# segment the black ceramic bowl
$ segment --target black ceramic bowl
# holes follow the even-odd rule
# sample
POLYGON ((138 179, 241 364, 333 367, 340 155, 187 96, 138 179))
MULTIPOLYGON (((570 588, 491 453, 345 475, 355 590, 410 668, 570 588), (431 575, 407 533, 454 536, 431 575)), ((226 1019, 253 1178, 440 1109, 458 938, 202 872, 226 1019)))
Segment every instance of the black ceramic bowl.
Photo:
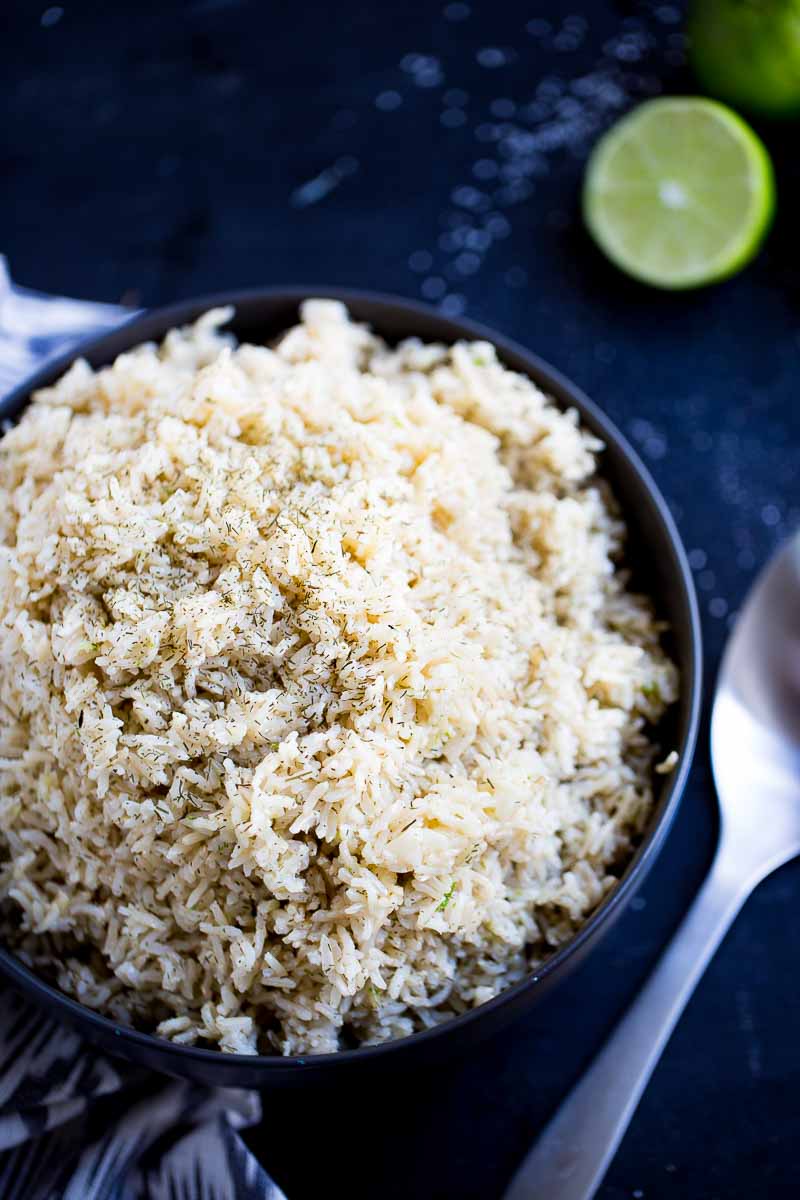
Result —
MULTIPOLYGON (((211 1050, 178 1046, 155 1036, 129 1029, 88 1009, 31 973, 16 957, 0 947, 0 969, 9 980, 52 1014, 70 1023, 91 1042, 110 1053, 148 1067, 212 1085, 256 1087, 305 1082, 392 1064, 411 1066, 464 1049, 532 1008, 548 989, 565 979, 618 917, 652 865, 675 814, 686 781, 696 740, 701 687, 701 644, 696 598, 683 547, 665 502, 635 452, 594 403, 558 373, 527 350, 470 321, 450 319, 424 306, 387 296, 322 288, 292 289, 272 288, 196 299, 135 317, 115 331, 82 344, 79 351, 95 368, 107 364, 120 353, 147 339, 160 339, 171 327, 190 322, 210 307, 226 304, 236 307, 232 328, 241 340, 267 342, 297 320, 299 303, 309 295, 334 297, 346 303, 355 319, 368 322, 390 343, 414 335, 426 340, 486 339, 494 343, 504 364, 528 376, 562 406, 577 409, 584 424, 605 442, 601 471, 610 482, 623 508, 630 532, 627 557, 637 584, 654 598, 659 615, 670 623, 671 652, 681 671, 681 697, 663 730, 662 741, 679 749, 679 767, 663 780, 649 828, 618 884, 575 936, 531 976, 485 1004, 431 1030, 381 1045, 304 1058, 271 1056, 237 1057, 211 1050)), ((0 416, 13 419, 23 411, 32 391, 54 381, 77 355, 74 351, 32 376, 3 401, 0 416)))

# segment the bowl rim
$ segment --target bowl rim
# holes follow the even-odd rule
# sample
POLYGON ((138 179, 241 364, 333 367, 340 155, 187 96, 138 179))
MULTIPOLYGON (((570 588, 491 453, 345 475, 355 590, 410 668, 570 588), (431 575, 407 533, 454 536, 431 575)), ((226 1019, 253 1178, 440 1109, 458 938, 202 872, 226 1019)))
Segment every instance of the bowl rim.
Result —
POLYGON ((254 1071, 263 1071, 265 1085, 270 1074, 329 1068, 383 1060, 468 1027, 511 1004, 524 993, 560 974, 599 930, 621 912, 660 851, 676 812, 688 778, 697 741, 701 710, 703 662, 700 616, 692 574, 677 527, 664 497, 636 451, 603 410, 565 375, 518 342, 473 319, 445 314, 424 303, 387 293, 326 285, 275 286, 230 290, 187 299, 155 308, 135 311, 110 330, 82 339, 66 352, 48 360, 1 399, 2 410, 21 414, 34 391, 54 381, 80 356, 99 360, 123 336, 127 348, 163 336, 171 327, 189 322, 208 309, 269 301, 296 306, 310 298, 332 299, 357 308, 365 305, 376 312, 366 321, 381 336, 381 316, 391 319, 392 311, 439 325, 445 331, 440 340, 482 340, 494 344, 501 360, 510 358, 562 408, 572 407, 616 452, 647 493, 673 553, 669 569, 680 589, 680 598, 686 613, 690 648, 688 677, 681 682, 688 705, 677 765, 668 782, 640 842, 616 884, 578 930, 535 970, 486 1002, 431 1027, 391 1041, 332 1052, 282 1056, 277 1054, 237 1055, 210 1048, 183 1045, 125 1025, 88 1007, 43 979, 0 944, 0 970, 7 979, 79 1028, 89 1026, 108 1044, 109 1035, 144 1051, 156 1049, 161 1056, 174 1060, 175 1074, 181 1074, 181 1063, 209 1066, 220 1076, 234 1075, 243 1064, 254 1071))

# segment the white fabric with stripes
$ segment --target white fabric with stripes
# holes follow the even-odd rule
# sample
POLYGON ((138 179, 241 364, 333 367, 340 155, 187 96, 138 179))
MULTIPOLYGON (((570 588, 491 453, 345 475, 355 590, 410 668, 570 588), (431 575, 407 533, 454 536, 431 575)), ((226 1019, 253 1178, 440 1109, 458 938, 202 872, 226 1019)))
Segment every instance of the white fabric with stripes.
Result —
MULTIPOLYGON (((257 1125, 262 1114, 258 1093, 243 1090, 206 1089, 102 1057, 70 1030, 45 1017, 31 1002, 0 981, 0 1200, 286 1200, 242 1139, 239 1130, 257 1125)), ((114 327, 132 315, 128 309, 36 294, 14 286, 0 255, 0 400, 30 373, 86 336, 114 327)))

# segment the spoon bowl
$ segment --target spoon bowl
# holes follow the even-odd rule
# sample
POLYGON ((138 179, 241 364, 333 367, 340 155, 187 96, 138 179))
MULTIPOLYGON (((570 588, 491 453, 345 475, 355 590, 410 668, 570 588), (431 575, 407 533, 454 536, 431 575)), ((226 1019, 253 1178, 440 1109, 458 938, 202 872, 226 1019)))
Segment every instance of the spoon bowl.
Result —
POLYGON ((737 621, 725 653, 718 678, 711 725, 712 766, 721 806, 721 834, 732 860, 735 856, 743 874, 754 873, 756 881, 800 852, 800 582, 800 534, 785 544, 759 576, 737 621))
POLYGON ((590 1067, 559 1108, 513 1178, 505 1200, 591 1200, 608 1167, 663 1050, 698 981, 742 905, 763 877, 800 853, 800 533, 784 545, 755 581, 731 635, 718 675, 711 721, 711 756, 720 809, 719 840, 712 868, 693 904, 644 987, 590 1067))

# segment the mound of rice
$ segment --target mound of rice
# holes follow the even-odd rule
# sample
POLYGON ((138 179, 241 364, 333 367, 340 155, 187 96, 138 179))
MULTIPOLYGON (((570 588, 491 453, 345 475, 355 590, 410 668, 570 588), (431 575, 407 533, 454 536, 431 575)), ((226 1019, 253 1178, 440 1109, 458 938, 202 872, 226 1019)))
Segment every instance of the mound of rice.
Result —
POLYGON ((331 301, 312 301, 276 347, 239 345, 219 330, 231 313, 218 310, 96 373, 82 360, 35 400, 0 444, 0 886, 6 942, 83 1003, 178 1042, 213 1044, 228 1052, 314 1053, 407 1035, 488 1000, 573 934, 614 883, 650 813, 655 749, 648 728, 676 696, 677 680, 648 601, 629 593, 618 563, 625 530, 594 471, 600 445, 526 379, 500 366, 490 344, 387 346, 331 301))

